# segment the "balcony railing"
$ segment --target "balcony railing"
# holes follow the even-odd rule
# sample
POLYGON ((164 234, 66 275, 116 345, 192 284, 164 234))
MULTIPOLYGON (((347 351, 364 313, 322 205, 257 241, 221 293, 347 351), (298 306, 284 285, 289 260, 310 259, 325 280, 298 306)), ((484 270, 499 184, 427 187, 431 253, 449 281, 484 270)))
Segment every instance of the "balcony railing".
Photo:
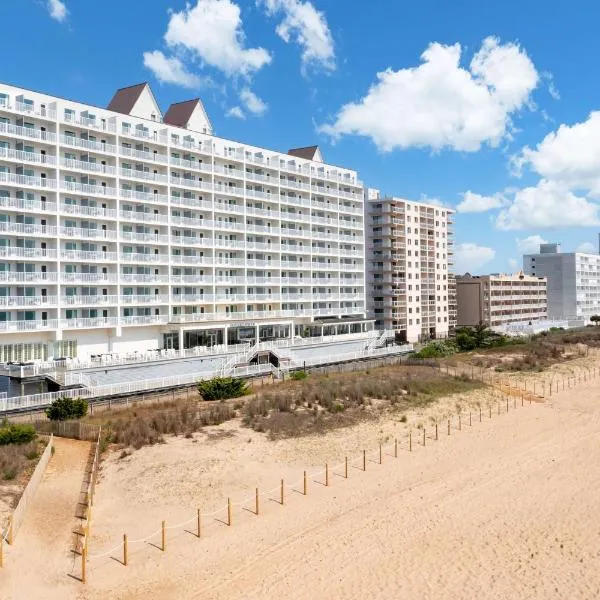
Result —
POLYGON ((4 133, 5 134, 28 138, 53 143, 56 141, 56 135, 53 133, 41 130, 36 128, 19 126, 6 123, 0 122, 0 134, 4 133))
POLYGON ((55 305, 57 302, 57 296, 0 296, 0 307, 5 308, 10 308, 29 307, 55 305))
POLYGON ((56 165, 56 156, 33 152, 28 152, 7 148, 0 148, 0 158, 10 159, 14 159, 20 162, 25 162, 39 164, 56 165))
POLYGON ((56 188, 56 180, 47 178, 23 175, 12 173, 0 172, 0 182, 5 183, 15 184, 19 186, 35 187, 39 187, 52 189, 56 188))
POLYGON ((56 250, 52 250, 40 248, 26 248, 14 246, 2 246, 0 249, 0 258, 15 258, 19 259, 24 258, 54 259, 58 256, 56 250))
POLYGON ((57 232, 57 228, 54 226, 40 225, 20 223, 0 222, 0 231, 9 235, 25 234, 32 235, 55 236, 57 232))
POLYGON ((38 271, 30 272, 0 271, 0 282, 9 282, 14 283, 29 282, 33 283, 40 282, 56 282, 58 275, 56 272, 42 272, 38 271))
POLYGON ((117 260, 118 254, 115 252, 91 251, 75 250, 70 250, 62 249, 60 252, 60 256, 62 260, 80 261, 110 261, 112 262, 117 260))
POLYGON ((68 181, 61 181, 60 184, 61 190, 63 190, 85 194, 105 196, 110 196, 114 197, 116 194, 116 189, 112 187, 92 185, 88 184, 68 181))
POLYGON ((13 208, 21 211, 36 212, 55 212, 57 207, 56 203, 52 202, 23 199, 24 198, 16 198, 8 196, 0 196, 0 206, 8 208, 13 208))
POLYGON ((61 158, 61 165, 67 169, 82 170, 109 175, 115 175, 116 171, 115 167, 92 161, 83 161, 65 158, 61 158))
POLYGON ((95 141, 68 135, 61 135, 60 140, 61 144, 104 153, 115 154, 116 150, 116 145, 95 141))

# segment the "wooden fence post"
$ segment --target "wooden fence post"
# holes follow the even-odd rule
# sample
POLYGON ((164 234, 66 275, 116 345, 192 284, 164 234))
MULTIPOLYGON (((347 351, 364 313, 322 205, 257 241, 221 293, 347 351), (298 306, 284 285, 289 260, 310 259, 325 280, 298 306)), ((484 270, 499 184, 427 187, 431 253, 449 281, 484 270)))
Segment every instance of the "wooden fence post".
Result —
POLYGON ((461 415, 459 412, 458 419, 458 428, 460 432, 462 430, 461 419, 461 415))
POLYGON ((7 540, 8 544, 13 545, 14 539, 14 518, 12 514, 9 517, 9 528, 7 540))
POLYGON ((123 565, 126 566, 128 565, 128 545, 127 536, 125 533, 123 536, 123 565))
POLYGON ((228 526, 231 526, 232 524, 232 519, 231 500, 229 497, 227 500, 227 509, 228 523, 227 521, 228 526))
POLYGON ((328 487, 329 485, 329 472, 328 463, 326 463, 325 466, 325 486, 328 487))
POLYGON ((395 439, 394 452, 394 457, 397 458, 398 456, 398 443, 397 439, 395 439))
POLYGON ((472 426, 472 419, 471 410, 469 413, 469 426, 472 426))
POLYGON ((87 554, 87 550, 84 545, 84 548, 82 549, 81 560, 81 580, 84 585, 86 582, 86 570, 87 554))
POLYGON ((438 425, 436 421, 435 426, 435 439, 437 442, 439 438, 438 437, 438 425))
POLYGON ((381 466, 382 462, 382 445, 380 442, 379 447, 379 463, 381 466))
POLYGON ((201 538, 201 510, 199 509, 197 509, 197 537, 200 538, 201 538))
POLYGON ((412 452, 412 432, 409 432, 409 451, 412 452))
POLYGON ((280 504, 283 505, 284 505, 284 479, 281 479, 280 490, 280 504))
POLYGON ((348 476, 348 458, 346 455, 345 460, 345 477, 347 480, 348 476))
POLYGON ((423 444, 424 448, 426 444, 426 430, 427 429, 423 428, 423 444))
POLYGON ((480 404, 479 409, 479 421, 482 422, 482 409, 480 404))
POLYGON ((166 550, 166 523, 163 519, 162 524, 162 551, 165 552, 166 550))
POLYGON ((363 471, 366 471, 366 450, 363 450, 363 471))
POLYGON ((448 419, 447 428, 447 432, 449 436, 451 431, 451 426, 450 419, 448 419))
POLYGON ((255 491, 255 514, 258 516, 260 513, 260 503, 259 505, 260 499, 259 492, 259 488, 256 488, 255 491))
POLYGON ((303 495, 307 496, 307 474, 306 469, 303 473, 303 495))
POLYGON ((506 402, 506 411, 508 414, 509 410, 509 399, 507 395, 506 402))

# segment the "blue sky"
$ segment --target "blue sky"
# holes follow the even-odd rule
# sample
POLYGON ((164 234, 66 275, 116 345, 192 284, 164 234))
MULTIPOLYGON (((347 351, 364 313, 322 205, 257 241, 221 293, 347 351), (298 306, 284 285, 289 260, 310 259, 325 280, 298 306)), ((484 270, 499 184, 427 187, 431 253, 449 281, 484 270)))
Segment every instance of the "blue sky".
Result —
POLYGON ((520 253, 533 250, 540 241, 560 241, 564 250, 595 250, 600 223, 600 112, 600 80, 598 73, 600 3, 593 0, 543 2, 538 0, 400 2, 393 0, 210 0, 104 0, 100 3, 75 0, 3 0, 4 46, 13 50, 0 67, 0 80, 105 107, 116 88, 148 80, 161 106, 200 95, 218 135, 280 150, 318 142, 327 162, 354 168, 367 185, 406 199, 431 199, 456 208, 457 271, 488 272, 512 270, 521 265, 520 253))

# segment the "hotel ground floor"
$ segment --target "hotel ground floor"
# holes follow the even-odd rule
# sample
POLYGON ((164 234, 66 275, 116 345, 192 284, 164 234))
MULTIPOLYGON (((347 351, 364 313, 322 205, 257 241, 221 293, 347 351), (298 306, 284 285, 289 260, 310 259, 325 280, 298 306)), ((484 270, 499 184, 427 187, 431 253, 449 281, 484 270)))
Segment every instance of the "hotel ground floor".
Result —
POLYGON ((263 320, 215 322, 177 324, 147 325, 136 327, 97 327, 88 329, 64 330, 37 328, 30 331, 8 332, 0 333, 0 363, 60 360, 69 358, 84 361, 109 355, 124 357, 139 353, 143 354, 173 350, 220 347, 225 352, 241 344, 253 345, 257 343, 287 339, 310 338, 368 332, 373 330, 375 323, 360 316, 338 318, 326 318, 317 320, 297 319, 267 319, 263 320))

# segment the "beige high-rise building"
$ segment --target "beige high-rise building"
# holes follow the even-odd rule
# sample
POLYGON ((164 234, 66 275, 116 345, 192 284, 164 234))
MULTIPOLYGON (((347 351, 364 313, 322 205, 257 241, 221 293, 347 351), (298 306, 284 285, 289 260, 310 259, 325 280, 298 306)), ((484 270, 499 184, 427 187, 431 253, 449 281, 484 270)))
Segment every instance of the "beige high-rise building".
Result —
POLYGON ((545 277, 528 276, 520 272, 516 274, 495 274, 479 276, 465 275, 456 277, 457 317, 457 326, 474 326, 481 322, 493 327, 519 322, 527 323, 547 319, 547 281, 545 277))
POLYGON ((393 197, 381 197, 377 190, 367 189, 365 193, 365 221, 367 245, 367 306, 369 317, 376 320, 375 327, 395 331, 398 338, 411 342, 445 338, 455 325, 455 316, 452 310, 454 294, 454 283, 450 270, 453 243, 452 220, 453 211, 438 205, 415 202, 393 197))

